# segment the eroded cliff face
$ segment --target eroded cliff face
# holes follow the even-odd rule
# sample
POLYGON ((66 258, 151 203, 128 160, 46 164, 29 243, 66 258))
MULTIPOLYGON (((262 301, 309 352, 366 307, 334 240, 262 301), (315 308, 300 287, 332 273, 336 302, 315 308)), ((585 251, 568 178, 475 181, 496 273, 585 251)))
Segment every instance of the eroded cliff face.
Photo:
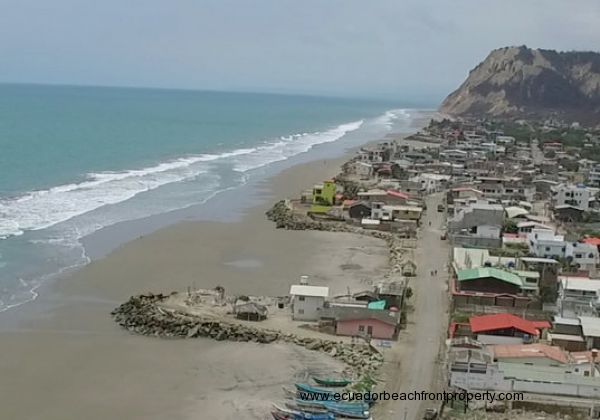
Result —
POLYGON ((557 113, 574 118, 580 117, 587 120, 600 118, 600 54, 592 52, 558 52, 550 50, 530 49, 526 47, 508 47, 492 51, 485 60, 472 70, 463 84, 443 101, 439 111, 452 115, 524 116, 530 114, 544 114, 557 113))

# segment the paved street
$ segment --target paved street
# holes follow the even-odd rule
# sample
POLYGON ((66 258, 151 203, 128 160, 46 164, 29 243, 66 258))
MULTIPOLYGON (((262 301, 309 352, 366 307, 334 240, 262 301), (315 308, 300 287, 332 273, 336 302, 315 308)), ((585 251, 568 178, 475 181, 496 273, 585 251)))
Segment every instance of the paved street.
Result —
MULTIPOLYGON (((398 339, 400 345, 389 351, 386 357, 389 361, 382 367, 386 372, 387 383, 385 387, 385 391, 404 393, 415 391, 436 391, 441 384, 438 357, 439 352, 445 338, 448 315, 447 279, 448 275, 447 268, 449 256, 448 242, 440 239, 444 226, 443 213, 437 213, 437 206, 443 202, 443 192, 426 198, 428 211, 424 217, 415 252, 415 261, 418 267, 417 278, 411 279, 410 286, 414 293, 411 299, 414 311, 409 313, 407 329, 402 331, 398 339), (430 275, 433 270, 437 270, 437 275, 430 275)), ((424 409, 437 404, 431 402, 407 401, 389 401, 381 404, 376 409, 377 418, 409 420, 421 418, 424 409)))

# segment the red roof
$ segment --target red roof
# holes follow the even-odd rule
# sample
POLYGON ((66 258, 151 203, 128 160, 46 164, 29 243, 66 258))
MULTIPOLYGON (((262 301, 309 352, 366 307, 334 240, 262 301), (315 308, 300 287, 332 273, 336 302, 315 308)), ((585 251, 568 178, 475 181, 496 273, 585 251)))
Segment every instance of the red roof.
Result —
POLYGON ((387 190, 387 194, 390 196, 391 196, 403 199, 409 199, 409 196, 406 194, 398 191, 392 190, 387 190))
POLYGON ((589 244, 597 246, 600 246, 600 238, 594 237, 592 238, 586 238, 581 241, 584 243, 589 244))
POLYGON ((550 322, 546 321, 532 321, 532 322, 537 330, 550 329, 551 327, 551 326, 550 322))
POLYGON ((511 314, 504 313, 502 314, 487 315, 481 316, 471 317, 469 321, 472 333, 480 333, 492 331, 509 329, 513 328, 527 334, 534 336, 540 335, 534 323, 511 314))

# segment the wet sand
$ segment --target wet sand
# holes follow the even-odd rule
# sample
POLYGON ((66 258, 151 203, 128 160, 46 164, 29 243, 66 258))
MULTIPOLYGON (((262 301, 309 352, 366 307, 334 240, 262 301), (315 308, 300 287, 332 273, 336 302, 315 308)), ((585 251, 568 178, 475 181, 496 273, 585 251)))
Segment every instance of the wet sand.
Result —
POLYGON ((314 283, 331 285, 332 293, 344 293, 347 286, 365 286, 385 272, 387 261, 387 249, 382 241, 348 234, 320 232, 292 232, 277 230, 263 215, 274 199, 298 195, 300 191, 335 174, 344 158, 296 166, 263 183, 260 192, 266 203, 248 211, 239 223, 181 223, 128 243, 104 258, 42 290, 41 296, 34 302, 16 309, 0 322, 1 355, 0 360, 0 407, 2 418, 58 420, 73 419, 265 419, 271 403, 283 399, 281 385, 288 385, 312 372, 342 370, 341 366, 328 356, 285 345, 267 345, 214 342, 206 339, 184 340, 165 340, 130 335, 113 323, 108 313, 131 295, 145 291, 166 292, 193 287, 224 286, 229 293, 284 295, 302 274, 308 274, 314 283))

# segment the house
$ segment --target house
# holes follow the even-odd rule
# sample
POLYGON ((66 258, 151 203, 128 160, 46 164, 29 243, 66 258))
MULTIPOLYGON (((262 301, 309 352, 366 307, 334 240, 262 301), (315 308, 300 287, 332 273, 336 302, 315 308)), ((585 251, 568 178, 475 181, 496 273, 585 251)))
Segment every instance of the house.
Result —
POLYGON ((452 204, 455 199, 475 198, 475 202, 483 197, 483 192, 476 189, 472 187, 457 187, 459 188, 454 188, 448 191, 446 199, 447 204, 452 204))
MULTIPOLYGON (((485 343, 517 343, 530 342, 541 335, 537 324, 514 315, 506 313, 490 315, 476 316, 469 318, 469 324, 471 333, 477 336, 477 341, 485 343), (494 338, 490 336, 502 337, 504 338, 494 338)), ((543 326, 550 327, 549 323, 543 326)))
POLYGON ((353 219, 362 219, 371 216, 372 209, 370 204, 366 202, 361 201, 353 204, 348 208, 349 217, 353 219))
POLYGON ((500 269, 489 267, 478 268, 461 270, 457 272, 457 283, 459 291, 467 291, 484 293, 507 294, 520 294, 523 288, 523 280, 516 274, 500 269))
POLYGON ((311 212, 316 213, 325 213, 329 211, 331 206, 335 205, 335 200, 337 188, 334 180, 328 180, 314 186, 312 192, 312 201, 311 212))
POLYGON ((552 346, 545 344, 535 343, 537 344, 507 345, 493 345, 487 347, 496 362, 517 363, 541 366, 551 366, 568 365, 570 361, 568 353, 558 346, 552 346))
POLYGON ((566 245, 566 251, 565 253, 566 257, 571 259, 571 263, 582 270, 590 272, 595 272, 597 267, 600 263, 600 255, 597 246, 591 244, 579 242, 568 242, 566 245))
POLYGON ((486 176, 477 178, 476 188, 484 193, 484 197, 498 199, 521 199, 532 202, 535 194, 535 189, 534 185, 527 184, 520 178, 514 177, 510 178, 488 177, 486 176))
POLYGON ((374 169, 373 164, 359 160, 350 162, 344 166, 346 173, 356 175, 363 179, 371 177, 374 173, 374 169))
POLYGON ((532 232, 533 229, 543 229, 552 231, 555 229, 547 225, 545 225, 541 223, 530 221, 522 221, 517 223, 518 234, 521 236, 527 236, 528 233, 532 232))
POLYGON ((403 307, 404 303, 404 299, 406 291, 406 283, 403 281, 387 281, 377 284, 376 289, 379 299, 386 300, 386 308, 391 308, 395 307, 399 309, 403 307))
POLYGON ((502 240, 500 236, 504 218, 504 210, 502 206, 498 205, 479 203, 479 202, 460 211, 458 214, 448 221, 448 232, 451 236, 454 243, 466 246, 476 246, 486 248, 499 248, 502 244, 502 240))
POLYGON ((594 314, 600 306, 600 280, 594 280, 584 277, 559 276, 559 287, 557 304, 559 309, 559 313, 563 316, 569 316, 573 317, 579 315, 594 314))
POLYGON ((589 188, 584 186, 560 184, 552 188, 552 203, 554 207, 558 207, 567 205, 572 206, 585 211, 589 210, 591 206, 591 202, 595 200, 593 193, 589 188))
POLYGON ((569 205, 560 205, 553 208, 554 219, 566 222, 581 222, 583 219, 583 210, 579 208, 569 205))
POLYGON ((588 177, 588 183, 591 185, 598 187, 600 186, 600 163, 596 163, 589 168, 588 177))
POLYGON ((579 319, 581 324, 583 336, 586 342, 587 348, 588 350, 595 349, 600 349, 600 318, 596 317, 584 316, 580 316, 579 319))
POLYGON ((418 222, 420 220, 423 209, 419 207, 398 205, 385 205, 382 203, 372 202, 371 218, 377 220, 382 220, 386 221, 391 220, 413 220, 418 222))
POLYGON ((593 399, 600 399, 600 377, 587 376, 578 372, 571 365, 543 366, 545 365, 493 361, 489 351, 479 349, 455 348, 450 352, 448 365, 449 375, 449 382, 451 386, 468 391, 483 390, 502 392, 521 392, 534 394, 593 399))
POLYGON ((566 255, 566 243, 563 235, 555 235, 554 232, 546 229, 533 229, 528 235, 528 242, 529 252, 537 257, 552 258, 564 258, 566 255))
POLYGON ((332 318, 334 321, 336 335, 358 337, 363 337, 388 340, 394 339, 397 333, 400 320, 400 313, 397 311, 363 308, 331 308, 323 314, 325 319, 332 318))
POLYGON ((369 203, 378 202, 382 203, 386 205, 399 205, 406 204, 410 197, 406 194, 398 191, 392 190, 387 190, 373 189, 365 192, 359 192, 357 195, 359 200, 369 203))
POLYGON ((421 189, 426 193, 431 193, 441 191, 449 180, 451 179, 451 175, 447 175, 432 173, 421 173, 414 177, 410 178, 410 182, 411 181, 417 182, 421 184, 421 189))
POLYGON ((290 289, 292 315, 292 319, 306 321, 315 321, 319 320, 321 312, 324 306, 325 301, 329 294, 329 288, 321 286, 299 285, 292 285, 290 289))

